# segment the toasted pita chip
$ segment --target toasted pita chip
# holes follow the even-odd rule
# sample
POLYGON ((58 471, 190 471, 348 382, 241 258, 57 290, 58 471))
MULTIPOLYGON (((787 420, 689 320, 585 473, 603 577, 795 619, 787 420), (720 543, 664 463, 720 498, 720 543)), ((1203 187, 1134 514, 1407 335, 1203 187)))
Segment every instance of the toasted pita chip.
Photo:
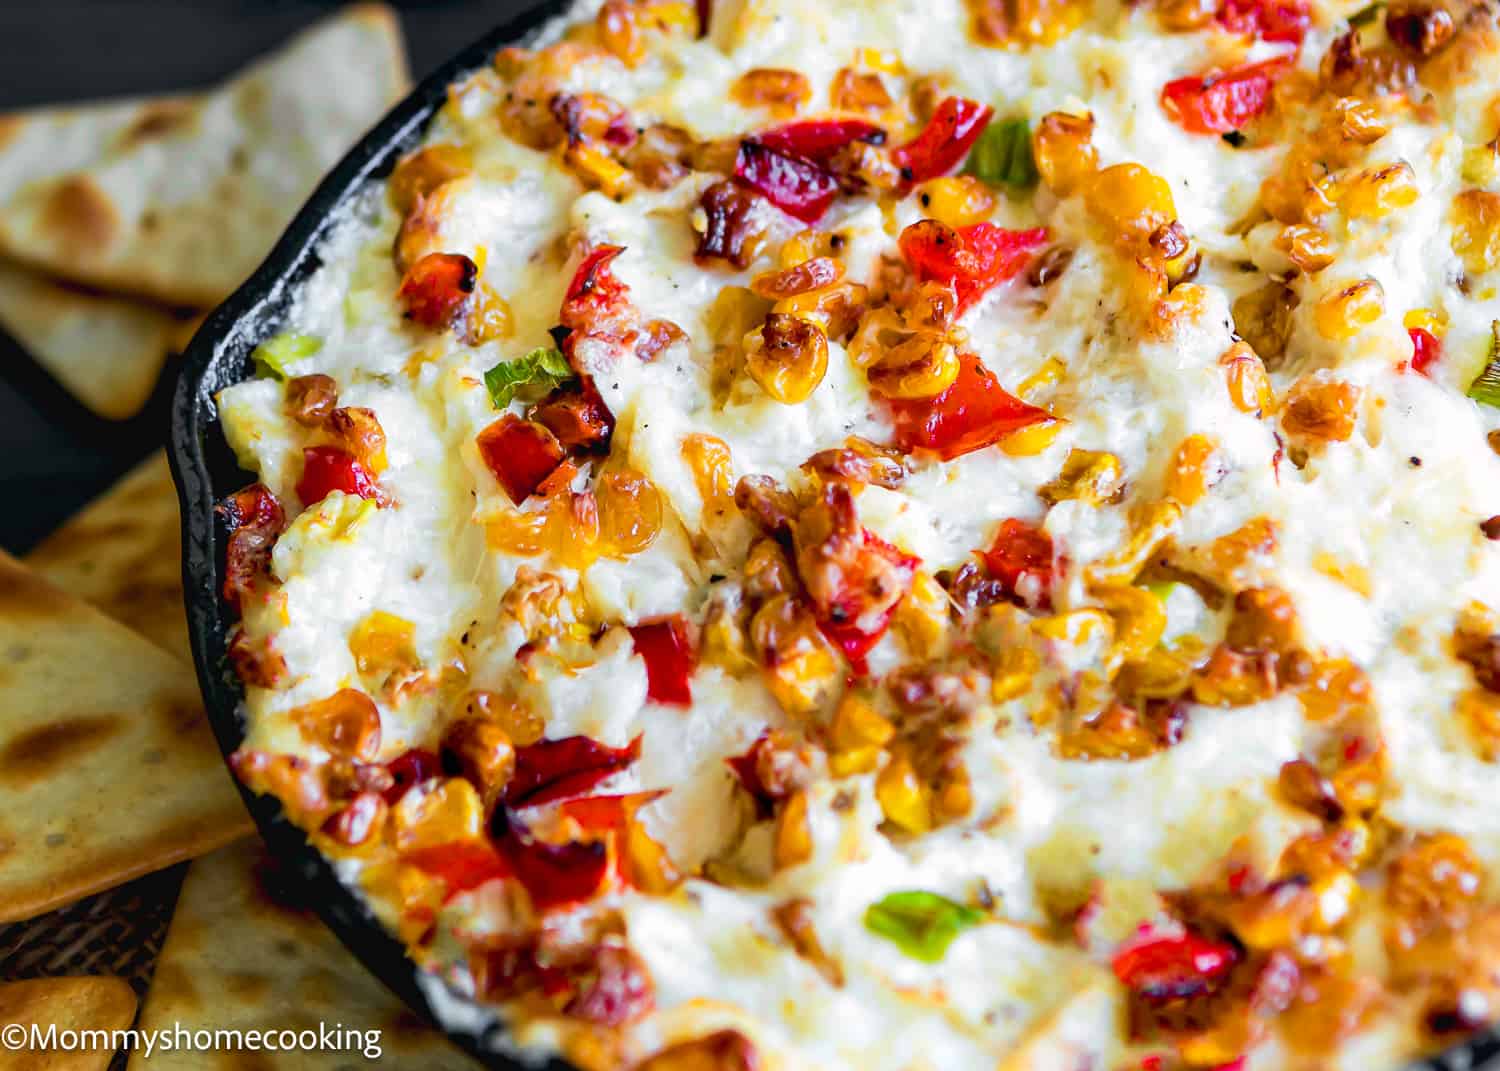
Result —
MULTIPOLYGON (((0 984, 0 1029, 17 1024, 24 1028, 39 1027, 44 1034, 54 1024, 60 1036, 64 1031, 124 1031, 132 1025, 138 1003, 129 984, 115 977, 62 977, 33 979, 0 984)), ((29 1037, 26 1044, 13 1049, 9 1043, 0 1048, 0 1071, 106 1071, 115 1053, 106 1046, 76 1046, 70 1049, 30 1048, 29 1037)))
POLYGON ((210 733, 192 671, 175 658, 0 553, 0 922, 22 919, 209 850, 249 831, 250 822, 210 733))
POLYGON ((66 592, 85 601, 186 662, 190 661, 183 597, 180 524, 176 492, 164 452, 156 452, 33 549, 25 560, 29 567, 66 592))
MULTIPOLYGON (((140 1029, 236 1029, 317 1030, 319 1023, 357 1033, 338 1051, 218 1052, 215 1067, 267 1071, 335 1071, 365 1065, 366 1044, 377 1030, 381 1065, 439 1071, 476 1071, 479 1065, 437 1033, 423 1024, 353 958, 315 916, 288 904, 288 889, 257 840, 246 840, 197 861, 189 869, 142 1013, 140 1029)), ((203 1066, 200 1053, 157 1051, 148 1059, 139 1047, 130 1060, 129 1071, 196 1071, 203 1066)))
POLYGON ((33 111, 0 116, 0 252, 60 277, 185 308, 216 305, 250 274, 280 234, 289 217, 331 165, 405 91, 407 72, 395 13, 380 5, 356 5, 314 27, 216 91, 199 97, 33 111))
POLYGON ((36 272, 0 260, 0 327, 33 356, 55 379, 93 412, 109 419, 126 419, 138 413, 150 396, 181 323, 167 310, 116 296, 87 292, 61 285, 36 272))

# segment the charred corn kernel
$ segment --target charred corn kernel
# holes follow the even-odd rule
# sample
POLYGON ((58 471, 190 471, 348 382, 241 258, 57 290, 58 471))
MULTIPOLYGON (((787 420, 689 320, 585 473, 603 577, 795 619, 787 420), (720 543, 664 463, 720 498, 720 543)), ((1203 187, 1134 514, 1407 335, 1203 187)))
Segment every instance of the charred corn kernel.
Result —
POLYGON ((871 389, 885 397, 895 399, 916 399, 933 397, 949 387, 957 378, 960 368, 959 353, 950 342, 925 334, 919 334, 889 350, 867 373, 871 389))
POLYGON ((1462 259, 1467 270, 1475 275, 1500 267, 1500 194, 1475 189, 1462 192, 1455 199, 1453 209, 1453 229, 1449 240, 1454 253, 1462 259))
POLYGON ((442 143, 430 145, 402 158, 393 170, 388 183, 388 191, 392 204, 402 216, 408 214, 419 199, 426 196, 445 183, 469 174, 473 168, 472 152, 466 146, 442 143))
POLYGON ((704 523, 733 516, 734 510, 734 479, 732 457, 729 447, 722 439, 711 435, 696 433, 685 437, 680 448, 681 455, 693 474, 695 486, 702 500, 704 523))
POLYGON ((551 554, 560 565, 577 569, 585 568, 596 560, 600 552, 600 520, 597 500, 592 493, 563 492, 550 497, 543 512, 545 519, 541 541, 543 550, 551 554))
POLYGON ((731 88, 731 95, 736 102, 745 107, 765 107, 778 115, 790 115, 811 98, 812 92, 811 84, 805 75, 795 70, 772 68, 754 68, 741 75, 731 88))
POLYGON ((1409 329, 1420 329, 1425 330, 1439 338, 1446 333, 1448 325, 1447 316, 1442 311, 1425 308, 1419 308, 1408 311, 1403 318, 1403 326, 1409 329))
POLYGON ((751 289, 766 299, 776 301, 822 290, 838 283, 843 275, 843 265, 835 259, 825 256, 814 256, 778 270, 762 273, 752 280, 751 289))
POLYGON ((420 660, 415 648, 415 626, 411 621, 377 609, 356 624, 350 635, 349 647, 360 673, 368 674, 389 672, 394 669, 419 665, 420 660))
POLYGON ((894 101, 878 73, 843 68, 837 72, 830 88, 830 101, 835 109, 878 114, 891 107, 894 101))
POLYGON ((1372 279, 1366 279, 1327 293, 1314 308, 1314 323, 1319 333, 1325 338, 1332 340, 1349 339, 1377 321, 1384 312, 1384 293, 1379 281, 1372 279))
POLYGON ((1186 438, 1179 444, 1170 462, 1166 479, 1166 494, 1185 508, 1195 504, 1217 480, 1220 470, 1215 442, 1206 436, 1195 434, 1186 438))
POLYGON ((1062 198, 1082 189, 1086 182, 1098 170, 1098 153, 1091 140, 1094 127, 1093 115, 1077 116, 1062 112, 1053 112, 1043 117, 1032 137, 1032 151, 1038 172, 1048 188, 1062 198))
POLYGON ((1054 388, 1061 383, 1066 374, 1067 368, 1065 363, 1061 358, 1054 356, 1048 358, 1037 370, 1017 385, 1016 394, 1024 400, 1035 403, 1035 398, 1043 392, 1054 388))
POLYGON ((660 493, 653 483, 637 470, 623 468, 605 470, 597 479, 595 491, 601 548, 612 557, 623 558, 640 553, 654 542, 661 530, 663 517, 663 505, 660 493))
POLYGON ((1116 681, 1116 686, 1120 694, 1134 700, 1174 698, 1181 695, 1190 685, 1194 668, 1194 660, 1179 649, 1170 649, 1159 645, 1138 658, 1126 663, 1116 681))
POLYGON ((493 549, 524 557, 536 556, 544 552, 547 515, 545 511, 524 511, 508 508, 485 520, 485 530, 487 545, 493 549))
POLYGON ((843 280, 832 285, 784 298, 774 305, 772 312, 800 318, 816 324, 829 338, 845 338, 856 327, 865 307, 868 291, 864 285, 843 280))
POLYGON ((541 740, 545 733, 545 720, 526 703, 494 692, 475 690, 467 693, 464 699, 464 708, 467 715, 496 721, 516 747, 529 746, 541 740))
POLYGON ((746 370, 770 397, 783 404, 796 404, 806 400, 823 380, 828 366, 827 337, 818 325, 798 317, 770 312, 759 330, 748 333, 745 337, 746 370))
POLYGON ((836 777, 846 777, 873 772, 879 767, 880 759, 884 753, 881 748, 871 746, 838 752, 831 752, 828 756, 829 771, 836 777))
POLYGON ((1168 295, 1169 282, 1166 271, 1158 262, 1144 258, 1136 258, 1126 268, 1123 279, 1127 307, 1135 319, 1149 324, 1155 319, 1162 300, 1168 295))
POLYGON ((870 47, 862 47, 855 50, 855 62, 858 66, 894 75, 905 74, 904 64, 898 52, 870 47))
POLYGON ((1006 702, 1024 695, 1031 687, 1040 666, 1040 660, 1035 652, 1025 646, 1005 649, 996 658, 992 669, 991 698, 996 703, 1006 702))
POLYGON ((1161 642, 1167 623, 1167 614, 1162 601, 1148 589, 1133 584, 1098 589, 1093 594, 1114 620, 1113 634, 1114 639, 1110 654, 1110 664, 1117 667, 1125 662, 1143 659, 1161 642))
POLYGON ((1203 28, 1213 21, 1216 14, 1218 5, 1210 0, 1164 0, 1156 6, 1157 16, 1165 29, 1174 32, 1186 32, 1203 28))
POLYGON ((1344 182, 1339 203, 1346 214, 1355 219, 1379 219, 1414 203, 1418 198, 1419 192, 1413 170, 1406 161, 1398 162, 1380 167, 1365 169, 1344 182))
POLYGON ((700 631, 699 657, 702 662, 719 667, 727 673, 737 677, 757 668, 757 663, 751 655, 744 629, 731 611, 719 602, 711 606, 700 631))
POLYGON ((927 216, 953 228, 964 227, 987 219, 993 212, 996 202, 993 194, 985 183, 969 174, 932 179, 919 186, 917 192, 919 202, 927 216))
POLYGON ((358 880, 361 886, 374 901, 392 907, 396 915, 397 936, 408 945, 415 944, 431 926, 431 919, 441 905, 446 889, 445 883, 415 866, 396 859, 375 857, 358 871, 358 880))
POLYGON ((950 604, 946 592, 927 571, 919 570, 914 575, 911 588, 907 595, 897 606, 892 618, 892 626, 901 637, 908 652, 921 659, 930 660, 939 656, 944 648, 948 633, 950 604))
POLYGON ((1092 584, 1101 586, 1131 583, 1153 553, 1176 534, 1182 515, 1181 507, 1171 500, 1162 500, 1151 504, 1143 510, 1127 543, 1118 550, 1095 561, 1087 570, 1087 576, 1092 584))
POLYGON ((468 323, 468 338, 475 345, 510 337, 514 329, 514 319, 508 302, 487 285, 481 283, 476 299, 472 305, 468 323))
POLYGON ((1004 436, 997 445, 1007 456, 1018 457, 1034 456, 1046 450, 1056 439, 1063 425, 1063 420, 1050 419, 1019 429, 1004 436))
POLYGON ((841 674, 841 664, 809 612, 793 595, 781 594, 771 598, 754 614, 750 629, 752 647, 758 654, 765 671, 765 683, 778 702, 789 714, 801 716, 817 710, 833 690, 841 674))
POLYGON ((1226 1064, 1231 1064, 1255 1042, 1255 1036, 1252 1032, 1250 1015, 1236 1016, 1230 1015, 1212 1027, 1187 1033, 1176 1045, 1178 1055, 1187 1066, 1194 1068, 1211 1068, 1226 1064))
POLYGON ((1292 385, 1283 403, 1281 419, 1283 429, 1293 437, 1321 442, 1348 440, 1353 433, 1358 417, 1358 405, 1361 394, 1360 388, 1347 382, 1310 375, 1300 379, 1292 385))
POLYGON ((1335 103, 1333 111, 1339 135, 1343 140, 1363 146, 1372 144, 1384 137, 1390 127, 1375 104, 1355 98, 1342 98, 1335 103))
POLYGON ((959 819, 969 814, 973 807, 973 794, 967 769, 960 764, 957 768, 945 771, 945 777, 933 795, 931 808, 935 821, 944 822, 959 819))
POLYGON ((876 709, 868 695, 858 691, 850 691, 839 701, 829 726, 829 744, 836 751, 840 752, 872 747, 881 748, 895 736, 895 726, 876 709))
POLYGON ((1232 404, 1243 413, 1262 413, 1270 410, 1273 397, 1269 377, 1262 361, 1248 344, 1240 341, 1229 348, 1220 358, 1220 365, 1224 370, 1227 390, 1232 404))
POLYGON ((570 169, 588 188, 598 190, 610 198, 619 199, 631 188, 633 177, 629 170, 593 145, 583 142, 574 142, 569 144, 564 153, 564 161, 570 169))
POLYGON ((875 787, 876 798, 887 820, 905 832, 913 834, 925 833, 932 828, 932 817, 927 792, 910 761, 905 755, 894 755, 877 775, 875 787))
POLYGON ((705 313, 705 323, 714 342, 721 345, 738 344, 745 335, 760 325, 771 308, 771 303, 744 287, 729 286, 721 289, 705 313))
POLYGON ((781 269, 789 269, 806 262, 822 254, 826 236, 814 229, 805 229, 794 234, 784 242, 778 254, 778 261, 781 269))
POLYGON ((802 864, 812 858, 813 846, 806 792, 798 790, 788 798, 777 816, 774 829, 773 856, 775 868, 779 870, 802 864))
POLYGON ((483 803, 475 787, 464 778, 450 777, 442 780, 429 789, 407 793, 391 810, 391 828, 396 849, 404 854, 444 844, 474 839, 482 835, 484 819, 483 803))
POLYGON ((1294 266, 1306 274, 1315 274, 1331 265, 1336 257, 1332 241, 1325 230, 1310 224, 1292 224, 1283 228, 1274 243, 1276 248, 1287 256, 1294 266))
POLYGON ((1049 505, 1066 500, 1079 500, 1091 505, 1099 505, 1113 498, 1121 488, 1122 470, 1119 459, 1112 453, 1074 448, 1067 456, 1058 476, 1040 489, 1038 493, 1049 505))
POLYGON ((1118 238, 1129 244, 1144 244, 1156 229, 1176 219, 1175 201, 1167 181, 1137 163, 1122 163, 1101 170, 1091 176, 1084 191, 1085 202, 1092 216, 1118 238))
POLYGON ((1462 163, 1461 174, 1464 181, 1480 187, 1491 185, 1500 175, 1500 138, 1496 138, 1485 145, 1468 147, 1465 152, 1462 163))
POLYGON ((1500 695, 1483 689, 1473 689, 1460 695, 1457 706, 1460 717, 1479 755, 1487 762, 1493 762, 1500 758, 1500 695))
POLYGON ((1109 643, 1113 641, 1114 623, 1111 617, 1103 611, 1095 608, 1084 608, 1035 618, 1031 623, 1031 629, 1038 636, 1044 639, 1080 647, 1098 643, 1109 643))
POLYGON ((645 57, 646 43, 640 24, 642 9, 630 0, 607 0, 600 9, 596 18, 595 25, 600 44, 608 51, 628 66, 634 67, 645 57))

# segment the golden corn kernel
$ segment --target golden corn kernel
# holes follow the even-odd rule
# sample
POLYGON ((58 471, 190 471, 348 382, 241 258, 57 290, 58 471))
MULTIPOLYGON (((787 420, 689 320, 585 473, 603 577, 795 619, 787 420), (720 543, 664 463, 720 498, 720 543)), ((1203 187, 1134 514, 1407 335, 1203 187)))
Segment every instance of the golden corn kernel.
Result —
POLYGON ((992 672, 991 697, 994 702, 1001 703, 1020 697, 1029 690, 1040 667, 1039 656, 1029 648, 1017 647, 1004 650, 996 657, 992 672))
POLYGON ((1171 649, 1158 645, 1141 657, 1130 661, 1123 667, 1115 683, 1119 694, 1134 701, 1149 699, 1167 699, 1179 696, 1190 687, 1195 661, 1180 649, 1171 649))
POLYGON ((1067 370, 1065 362, 1060 357, 1052 356, 1047 359, 1037 370, 1018 384, 1015 393, 1024 400, 1036 404, 1035 399, 1038 394, 1055 387, 1062 382, 1067 370))
POLYGON ((1334 246, 1327 232, 1312 224, 1292 224, 1283 228, 1274 243, 1275 247, 1286 255, 1293 265, 1306 274, 1315 274, 1331 265, 1335 258, 1334 246))
POLYGON ((357 669, 363 674, 383 674, 419 666, 420 660, 414 645, 415 626, 411 621, 386 612, 377 610, 369 614, 354 627, 349 637, 349 648, 355 659, 357 669))
POLYGON ((1353 433, 1358 416, 1359 388, 1344 381, 1306 376, 1293 384, 1283 404, 1281 417, 1283 429, 1292 436, 1317 441, 1346 441, 1353 433))
POLYGON ((855 329, 864 310, 868 292, 866 286, 844 279, 832 285, 781 299, 772 307, 774 313, 792 316, 814 323, 830 338, 841 339, 846 337, 855 329))
POLYGON ((882 748, 872 746, 839 752, 831 752, 828 756, 829 771, 836 777, 846 777, 873 772, 878 768, 883 752, 882 748))
POLYGON ((752 644, 765 670, 765 681, 773 696, 787 713, 799 716, 811 713, 819 708, 835 686, 842 672, 841 663, 809 612, 794 595, 782 594, 769 598, 752 619, 750 629, 752 644))
POLYGON ((1364 170, 1345 181, 1339 203, 1347 215, 1355 219, 1379 219, 1414 203, 1418 199, 1419 193, 1414 172, 1408 163, 1402 161, 1392 164, 1364 170))
POLYGON ((1460 695, 1457 706, 1459 714, 1479 755, 1487 762, 1500 761, 1500 696, 1485 689, 1472 689, 1460 695))
POLYGON ((869 47, 862 47, 855 50, 855 62, 858 66, 894 75, 903 75, 906 69, 899 53, 895 50, 886 50, 869 47))
POLYGON ((486 284, 481 284, 472 306, 468 322, 467 336, 470 342, 477 345, 496 340, 510 337, 514 329, 514 319, 508 302, 486 284))
POLYGON ((475 787, 463 778, 451 777, 442 780, 428 790, 407 793, 391 810, 391 826, 396 849, 404 855, 423 849, 476 838, 483 832, 484 814, 483 803, 475 787))
POLYGON ((634 67, 645 57, 646 45, 639 23, 640 12, 637 5, 628 0, 607 0, 600 9, 595 21, 595 28, 602 46, 628 66, 634 67))
POLYGON ((1100 558, 1087 568, 1087 576, 1091 584, 1102 586, 1131 583, 1153 553, 1175 534, 1181 521, 1182 511, 1179 505, 1169 500, 1163 500, 1151 504, 1142 512, 1127 543, 1115 552, 1100 558))
POLYGON ((746 334, 760 325, 771 308, 771 303, 755 294, 748 287, 728 286, 721 289, 705 313, 705 323, 714 342, 720 345, 738 344, 746 334))
POLYGON ((1220 358, 1220 364, 1225 373, 1226 387, 1232 404, 1243 413, 1262 413, 1270 410, 1273 397, 1269 377, 1261 360, 1250 346, 1242 341, 1233 345, 1220 358))
POLYGON ((1184 439, 1178 446, 1168 467, 1165 490, 1167 495, 1186 508, 1200 500, 1221 474, 1221 469, 1216 459, 1216 444, 1207 436, 1196 434, 1184 439))
POLYGON ((923 333, 912 336, 909 340, 888 350, 866 373, 872 390, 890 399, 915 399, 933 397, 949 387, 957 378, 960 368, 959 354, 952 344, 940 338, 923 333))
MULTIPOLYGON (((835 284, 842 278, 844 272, 843 265, 835 259, 821 255, 814 255, 789 265, 785 265, 779 270, 762 273, 752 280, 751 289, 766 300, 778 301, 804 294, 822 290, 835 284)), ((784 258, 787 254, 787 249, 784 245, 782 252, 784 258)))
POLYGON ((1384 293, 1379 281, 1372 279, 1366 279, 1325 295, 1314 308, 1314 322, 1319 333, 1325 338, 1332 340, 1348 339, 1377 321, 1384 312, 1384 293))
POLYGON ((619 199, 632 187, 633 177, 628 169, 594 146, 578 140, 569 144, 564 153, 564 162, 586 187, 600 191, 610 198, 619 199))
POLYGON ((729 674, 738 677, 757 667, 757 663, 751 656, 744 630, 734 614, 721 603, 712 604, 700 631, 699 656, 701 662, 719 667, 729 674))
POLYGON ((1409 329, 1422 329, 1440 338, 1446 333, 1448 324, 1446 314, 1440 310, 1425 308, 1417 308, 1407 312, 1403 318, 1403 326, 1409 329))
POLYGON ((1127 244, 1144 245, 1154 230, 1176 219, 1175 203, 1169 183, 1140 164, 1122 163, 1101 170, 1091 176, 1084 191, 1086 205, 1095 219, 1127 244))
POLYGON ((1112 499, 1121 489, 1122 471, 1119 459, 1111 453, 1074 448, 1068 455, 1058 476, 1040 489, 1038 493, 1049 504, 1067 500, 1080 500, 1091 505, 1099 505, 1112 499))
POLYGON ((1466 268, 1471 273, 1480 274, 1500 266, 1500 194, 1474 189, 1461 192, 1455 199, 1453 209, 1452 249, 1463 261, 1466 268))
POLYGON ((696 433, 685 437, 680 448, 681 455, 693 473, 694 482, 703 504, 703 524, 722 520, 734 515, 734 478, 732 458, 728 445, 721 439, 711 435, 696 433))
POLYGON ((1500 137, 1480 146, 1472 146, 1466 149, 1462 162, 1461 175, 1464 181, 1479 187, 1488 186, 1500 177, 1500 137))
POLYGON ((1063 420, 1049 419, 1014 431, 1003 437, 997 445, 1007 456, 1018 457, 1034 456, 1046 450, 1056 439, 1063 426, 1063 420))
POLYGON ((879 73, 842 68, 836 74, 830 88, 830 103, 837 109, 878 115, 894 103, 879 73))
POLYGON ((837 706, 829 726, 829 745, 836 753, 871 747, 881 748, 895 736, 895 726, 875 708, 869 696, 857 691, 850 691, 845 694, 837 706))
POLYGON ((892 757, 876 778, 875 793, 886 819, 905 832, 913 834, 925 833, 932 828, 932 818, 926 791, 909 759, 902 754, 892 757))
POLYGON ((812 97, 812 86, 804 74, 794 70, 771 68, 754 68, 741 75, 731 88, 731 95, 736 102, 745 107, 766 107, 777 115, 791 115, 812 97))
POLYGON ((943 779, 932 798, 931 809, 935 822, 953 821, 968 815, 973 807, 972 787, 966 767, 960 763, 953 767, 945 770, 943 779))
POLYGON ((1093 115, 1077 116, 1062 112, 1053 112, 1043 117, 1032 137, 1032 151, 1038 172, 1048 188, 1062 198, 1082 188, 1084 182, 1098 170, 1098 154, 1091 141, 1094 125, 1093 115))
POLYGON ((797 404, 808 398, 825 377, 828 363, 827 337, 819 326, 807 320, 778 313, 770 313, 759 330, 748 333, 744 339, 747 372, 769 396, 783 404, 797 404))
POLYGON ((1162 601, 1148 589, 1133 585, 1121 585, 1097 589, 1093 594, 1114 620, 1114 640, 1110 655, 1110 664, 1116 668, 1125 662, 1142 659, 1161 642, 1167 623, 1167 614, 1162 601))
POLYGON ((1334 116, 1337 122, 1339 137, 1356 145, 1367 146, 1381 139, 1389 130, 1388 124, 1375 104, 1355 98, 1342 98, 1334 104, 1334 116))
POLYGON ((932 179, 919 186, 917 191, 919 202, 927 216, 953 228, 963 227, 988 219, 995 207, 995 197, 986 184, 971 175, 959 175, 932 179))
POLYGON ((387 185, 392 204, 404 218, 420 200, 445 183, 469 174, 473 168, 472 152, 463 145, 441 143, 428 146, 404 157, 395 166, 387 185))
POLYGON ((1096 608, 1084 608, 1035 618, 1030 625, 1032 631, 1039 637, 1073 646, 1084 647, 1099 641, 1112 642, 1114 633, 1114 621, 1108 614, 1096 608))
POLYGON ((773 856, 775 867, 778 871, 807 862, 813 855, 813 845, 808 812, 807 794, 799 789, 788 798, 777 816, 774 829, 773 856))
POLYGON ((1207 662, 1196 670, 1192 681, 1191 692, 1196 701, 1208 706, 1237 707, 1254 704, 1270 698, 1275 694, 1277 686, 1272 660, 1260 655, 1244 655, 1220 644, 1214 651, 1207 662))
POLYGON ((624 467, 605 471, 597 478, 595 491, 601 548, 612 557, 624 558, 641 552, 653 543, 662 528, 663 507, 661 494, 652 482, 636 470, 624 467))

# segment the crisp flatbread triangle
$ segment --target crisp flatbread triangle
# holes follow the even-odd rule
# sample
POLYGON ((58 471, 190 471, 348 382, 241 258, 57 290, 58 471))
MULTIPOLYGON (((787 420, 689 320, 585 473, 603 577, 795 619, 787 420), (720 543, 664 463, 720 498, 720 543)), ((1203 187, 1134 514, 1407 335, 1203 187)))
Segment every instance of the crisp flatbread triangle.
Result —
POLYGON ((183 597, 179 508, 165 453, 157 451, 34 548, 26 557, 26 565, 66 592, 85 601, 185 661, 190 661, 183 597))
POLYGON ((138 413, 150 396, 181 323, 167 310, 118 296, 85 292, 58 284, 39 273, 0 260, 0 326, 60 383, 95 414, 111 419, 126 419, 138 413))
MULTIPOLYGON (((289 905, 286 887, 254 838, 220 850, 193 863, 184 883, 142 1012, 140 1029, 169 1029, 179 1022, 187 1029, 317 1029, 319 1022, 353 1031, 379 1031, 380 1066, 421 1068, 425 1071, 477 1071, 479 1065, 412 1014, 351 956, 314 915, 289 905)), ((266 1071, 348 1071, 369 1066, 359 1046, 365 1035, 339 1052, 295 1051, 215 1054, 215 1068, 266 1071)), ((204 1065, 202 1053, 157 1051, 148 1059, 139 1047, 129 1063, 129 1071, 196 1071, 204 1065)))
POLYGON ((30 111, 0 116, 0 252, 59 277, 184 308, 216 305, 250 274, 280 234, 290 214, 353 142, 403 93, 409 79, 395 13, 382 5, 361 3, 314 26, 219 89, 202 96, 30 111))
MULTIPOLYGON (((55 1024, 60 1035, 63 1031, 122 1031, 128 1029, 134 1019, 137 1003, 135 995, 128 983, 113 977, 61 977, 33 979, 0 984, 0 1029, 17 1024, 25 1028, 34 1025, 44 1030, 55 1024)), ((0 1047, 0 1071, 105 1071, 115 1054, 103 1046, 53 1050, 13 1049, 8 1045, 0 1047)))
POLYGON ((192 671, 179 660, 26 569, 8 555, 0 554, 0 922, 22 919, 217 847, 249 831, 251 824, 210 733, 192 671))

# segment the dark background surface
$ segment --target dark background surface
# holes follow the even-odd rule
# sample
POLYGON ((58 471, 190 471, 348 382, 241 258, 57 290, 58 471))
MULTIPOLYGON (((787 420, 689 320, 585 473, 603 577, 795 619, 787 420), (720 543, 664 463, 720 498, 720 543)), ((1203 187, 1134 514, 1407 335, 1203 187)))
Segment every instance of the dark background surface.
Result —
MULTIPOLYGON (((0 112, 49 104, 209 88, 340 4, 307 0, 0 0, 0 112)), ((165 440, 167 407, 175 368, 172 360, 152 402, 140 416, 122 424, 97 419, 52 381, 12 340, 0 332, 0 547, 17 554, 26 550, 165 440)), ((526 0, 393 0, 401 15, 413 77, 419 78, 488 29, 528 6, 526 0)))

